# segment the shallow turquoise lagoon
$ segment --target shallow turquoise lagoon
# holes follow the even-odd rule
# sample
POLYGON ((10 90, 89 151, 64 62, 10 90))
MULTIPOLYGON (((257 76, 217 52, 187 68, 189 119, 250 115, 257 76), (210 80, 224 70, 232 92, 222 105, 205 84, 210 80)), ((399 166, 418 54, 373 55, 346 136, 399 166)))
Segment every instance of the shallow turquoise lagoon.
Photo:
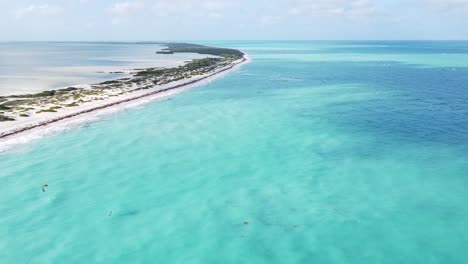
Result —
POLYGON ((251 63, 219 80, 163 101, 125 110, 0 153, 0 263, 361 263, 466 263, 468 239, 468 67, 461 62, 468 54, 468 42, 208 42, 210 44, 243 49, 253 58, 251 63), (46 182, 49 186, 44 193, 41 188, 46 182), (446 60, 444 56, 461 59, 446 60))

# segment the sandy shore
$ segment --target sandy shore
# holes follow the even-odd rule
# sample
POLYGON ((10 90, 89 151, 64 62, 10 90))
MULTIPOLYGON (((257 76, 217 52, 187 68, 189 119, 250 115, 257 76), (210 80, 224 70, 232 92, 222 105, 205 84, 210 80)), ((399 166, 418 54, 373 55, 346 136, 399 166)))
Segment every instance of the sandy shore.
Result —
MULTIPOLYGON (((156 45, 151 45, 145 52, 141 53, 130 55, 117 55, 112 52, 108 55, 98 56, 90 56, 85 58, 92 61, 97 61, 101 60, 114 62, 117 65, 76 65, 72 66, 56 65, 51 65, 44 61, 34 62, 34 56, 30 58, 30 54, 27 50, 25 54, 21 55, 23 59, 29 59, 36 65, 32 68, 26 70, 21 66, 13 72, 9 71, 0 71, 0 96, 5 96, 17 94, 26 94, 37 93, 47 90, 55 90, 72 86, 75 87, 82 85, 87 85, 115 79, 130 77, 136 69, 141 69, 152 68, 156 66, 162 68, 173 68, 184 65, 188 61, 210 57, 210 55, 204 55, 193 53, 179 53, 167 55, 161 54, 154 56, 155 52, 161 51, 166 46, 156 45)), ((3 66, 8 66, 11 62, 17 60, 14 53, 11 58, 4 62, 0 63, 3 66), (3 64, 8 61, 7 65, 3 64)), ((69 61, 73 62, 75 58, 66 54, 62 54, 64 61, 69 61)), ((82 54, 90 52, 85 49, 82 54)), ((22 64, 19 58, 18 63, 22 64)))
POLYGON ((247 57, 244 58, 233 63, 233 64, 202 75, 179 81, 175 81, 164 85, 159 85, 147 90, 134 92, 105 100, 87 103, 73 108, 54 113, 46 113, 23 120, 19 120, 11 122, 0 122, 0 143, 11 143, 26 133, 30 133, 68 121, 75 121, 78 119, 82 122, 86 122, 88 116, 109 112, 113 112, 131 105, 139 104, 167 97, 205 83, 222 76, 225 74, 238 68, 251 60, 247 57))

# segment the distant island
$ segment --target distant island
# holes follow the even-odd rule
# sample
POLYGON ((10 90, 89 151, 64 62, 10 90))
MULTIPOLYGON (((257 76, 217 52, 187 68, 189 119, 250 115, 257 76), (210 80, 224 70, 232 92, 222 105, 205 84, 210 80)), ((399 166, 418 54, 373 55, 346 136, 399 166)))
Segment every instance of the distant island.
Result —
POLYGON ((172 68, 157 68, 133 69, 130 77, 107 81, 82 87, 70 87, 54 90, 44 91, 40 93, 0 96, 0 139, 35 127, 42 126, 64 119, 129 101, 179 88, 186 85, 194 83, 230 69, 236 65, 246 61, 245 54, 237 49, 220 48, 186 43, 159 43, 167 48, 155 53, 162 54, 187 53, 196 53, 210 56, 206 58, 192 60, 181 66, 172 68), (55 114, 45 121, 38 122, 41 115, 45 116, 49 113, 60 113, 64 115, 55 114), (9 126, 1 126, 1 123, 13 123, 21 121, 21 127, 9 126), (74 108, 80 111, 69 111, 74 108), (83 108, 87 105, 93 107, 83 108), (26 123, 25 120, 32 120, 26 123))
POLYGON ((244 56, 244 53, 238 50, 234 49, 223 48, 211 47, 202 45, 182 43, 163 43, 167 48, 165 48, 161 51, 155 53, 162 54, 187 53, 195 53, 209 55, 213 55, 223 57, 233 57, 238 59, 244 56))

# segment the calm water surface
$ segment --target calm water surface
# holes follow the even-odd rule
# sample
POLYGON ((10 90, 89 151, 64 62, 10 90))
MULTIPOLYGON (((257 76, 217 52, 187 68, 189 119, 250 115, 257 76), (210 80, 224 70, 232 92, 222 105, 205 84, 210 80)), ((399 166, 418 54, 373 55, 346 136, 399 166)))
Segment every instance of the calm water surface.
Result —
POLYGON ((224 78, 164 101, 126 110, 72 130, 55 134, 0 154, 0 258, 2 263, 335 263, 466 263, 468 236, 468 42, 211 42, 210 44, 241 48, 253 58, 253 62, 224 78), (40 189, 45 182, 49 185, 45 193, 40 189))
POLYGON ((195 58, 201 58, 207 56, 196 54, 174 54, 170 56, 155 53, 165 47, 155 44, 147 43, 114 43, 98 42, 94 43, 78 42, 0 42, 0 95, 21 94, 60 88, 68 86, 98 83, 107 80, 121 78, 128 76, 117 72, 139 68, 160 67, 175 67, 182 64, 186 61, 195 58))

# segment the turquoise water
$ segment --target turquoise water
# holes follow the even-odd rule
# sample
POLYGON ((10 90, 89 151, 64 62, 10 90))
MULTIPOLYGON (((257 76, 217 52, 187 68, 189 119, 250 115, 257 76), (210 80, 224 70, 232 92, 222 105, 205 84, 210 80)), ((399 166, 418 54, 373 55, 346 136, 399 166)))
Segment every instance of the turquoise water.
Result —
POLYGON ((253 62, 219 80, 163 101, 125 110, 65 132, 54 134, 0 154, 0 259, 2 263, 409 263, 465 263, 467 258, 468 232, 468 42, 217 42, 212 44, 242 48, 253 58, 253 62), (44 193, 41 188, 46 182, 49 186, 44 193))

